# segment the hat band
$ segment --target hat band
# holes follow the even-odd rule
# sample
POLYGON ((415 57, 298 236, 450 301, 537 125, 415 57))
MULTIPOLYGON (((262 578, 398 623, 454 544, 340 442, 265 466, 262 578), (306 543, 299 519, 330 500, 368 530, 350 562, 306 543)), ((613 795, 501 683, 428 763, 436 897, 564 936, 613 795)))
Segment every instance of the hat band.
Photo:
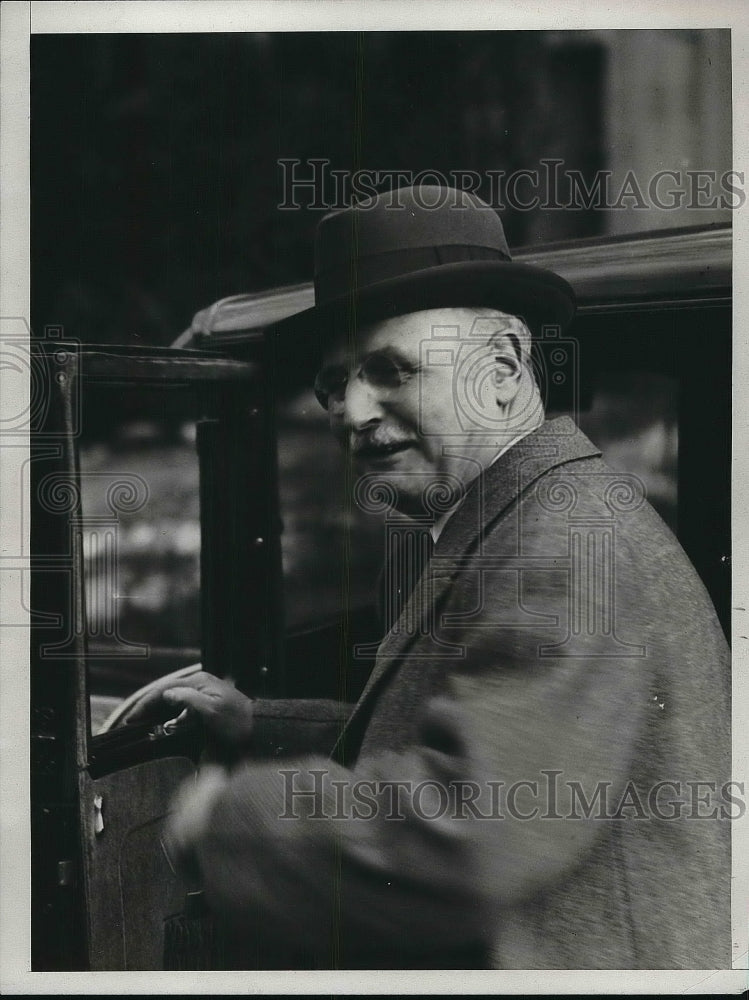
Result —
POLYGON ((368 286, 372 284, 441 265, 469 261, 511 261, 509 254, 492 247, 465 245, 447 245, 404 249, 385 252, 357 259, 352 258, 344 265, 322 271, 315 276, 315 295, 317 306, 368 286))

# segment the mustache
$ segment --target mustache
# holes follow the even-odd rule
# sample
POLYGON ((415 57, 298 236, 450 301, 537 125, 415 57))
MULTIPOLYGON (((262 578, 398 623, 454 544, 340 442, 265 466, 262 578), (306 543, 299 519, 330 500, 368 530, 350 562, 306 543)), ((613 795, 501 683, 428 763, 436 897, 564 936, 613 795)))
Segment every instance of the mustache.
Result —
POLYGON ((354 456, 365 456, 369 454, 375 454, 392 450, 409 445, 414 443, 414 436, 405 431, 386 431, 379 430, 370 432, 362 432, 349 439, 348 447, 354 456))

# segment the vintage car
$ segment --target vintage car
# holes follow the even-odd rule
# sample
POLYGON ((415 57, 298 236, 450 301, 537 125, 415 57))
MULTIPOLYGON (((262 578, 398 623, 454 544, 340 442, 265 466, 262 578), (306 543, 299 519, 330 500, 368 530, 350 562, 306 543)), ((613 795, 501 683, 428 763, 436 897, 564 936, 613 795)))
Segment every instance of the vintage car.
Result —
MULTIPOLYGON (((354 508, 309 388, 291 359, 275 359, 263 334, 269 324, 312 304, 311 285, 225 299, 198 314, 172 348, 94 347, 52 337, 32 343, 35 371, 49 390, 33 436, 29 476, 32 501, 32 958, 34 970, 138 970, 221 967, 220 949, 197 895, 173 872, 160 843, 160 828, 175 787, 196 768, 205 741, 196 725, 119 724, 150 683, 168 673, 193 670, 198 661, 251 695, 355 698, 366 680, 372 657, 346 657, 354 645, 373 650, 380 635, 370 598, 380 556, 381 523, 354 508)), ((549 410, 572 413, 614 467, 640 477, 652 502, 676 533, 705 583, 727 634, 730 621, 731 229, 713 226, 569 243, 517 251, 516 259, 551 267, 570 281, 578 295, 578 316, 564 336, 551 329, 537 345, 536 362, 549 410)))

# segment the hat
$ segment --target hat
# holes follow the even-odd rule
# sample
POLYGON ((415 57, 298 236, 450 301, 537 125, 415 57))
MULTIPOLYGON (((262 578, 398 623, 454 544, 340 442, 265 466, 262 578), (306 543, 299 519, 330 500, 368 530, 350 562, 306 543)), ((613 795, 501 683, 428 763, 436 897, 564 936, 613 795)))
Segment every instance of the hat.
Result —
POLYGON ((575 300, 571 286, 553 271, 512 261, 499 214, 475 195, 450 187, 422 185, 395 189, 325 216, 317 227, 315 242, 315 305, 281 321, 269 331, 279 351, 312 349, 317 354, 333 334, 351 333, 365 325, 406 313, 440 307, 490 307, 522 317, 533 333, 548 325, 564 328, 574 316, 575 300))

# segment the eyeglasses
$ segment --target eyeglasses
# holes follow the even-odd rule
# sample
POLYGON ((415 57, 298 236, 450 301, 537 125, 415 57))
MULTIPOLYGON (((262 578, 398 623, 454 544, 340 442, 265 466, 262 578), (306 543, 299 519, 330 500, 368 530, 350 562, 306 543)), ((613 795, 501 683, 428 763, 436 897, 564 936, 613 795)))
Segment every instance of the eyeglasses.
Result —
MULTIPOLYGON (((366 356, 355 376, 378 390, 391 391, 399 388, 413 376, 418 369, 411 365, 403 359, 396 359, 387 353, 376 351, 366 356)), ((349 369, 342 364, 325 366, 317 375, 314 384, 314 392, 324 410, 330 410, 333 404, 341 405, 344 400, 349 378, 349 369)))

